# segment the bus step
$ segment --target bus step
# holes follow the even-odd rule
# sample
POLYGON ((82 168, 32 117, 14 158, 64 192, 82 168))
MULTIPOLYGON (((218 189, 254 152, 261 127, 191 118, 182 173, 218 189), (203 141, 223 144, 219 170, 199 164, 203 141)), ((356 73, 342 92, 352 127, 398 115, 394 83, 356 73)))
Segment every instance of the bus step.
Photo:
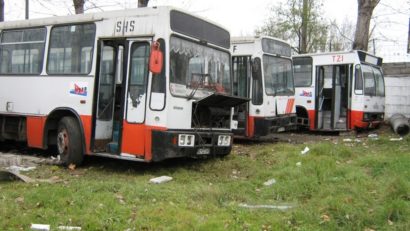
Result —
POLYGON ((111 142, 107 144, 107 151, 110 153, 118 153, 119 147, 118 142, 111 142))
POLYGON ((119 130, 114 130, 113 132, 113 136, 112 140, 115 142, 118 142, 119 140, 119 130))

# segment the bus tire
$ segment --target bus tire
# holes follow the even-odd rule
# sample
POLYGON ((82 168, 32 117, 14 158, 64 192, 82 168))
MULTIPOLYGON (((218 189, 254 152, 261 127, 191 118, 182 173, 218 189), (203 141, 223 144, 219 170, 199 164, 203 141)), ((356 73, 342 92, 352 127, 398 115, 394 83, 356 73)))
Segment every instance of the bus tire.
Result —
POLYGON ((76 119, 72 117, 64 117, 58 122, 57 143, 57 147, 61 162, 67 166, 73 164, 77 166, 81 164, 83 160, 82 145, 82 141, 80 128, 78 123, 76 119))

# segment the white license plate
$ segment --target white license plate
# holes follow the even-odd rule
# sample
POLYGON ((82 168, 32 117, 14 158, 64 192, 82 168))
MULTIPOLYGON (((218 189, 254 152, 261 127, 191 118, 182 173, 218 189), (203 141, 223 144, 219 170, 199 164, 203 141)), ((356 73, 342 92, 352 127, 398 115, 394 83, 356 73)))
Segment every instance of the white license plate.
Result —
POLYGON ((197 150, 197 155, 206 155, 210 154, 210 149, 208 148, 201 148, 197 150))

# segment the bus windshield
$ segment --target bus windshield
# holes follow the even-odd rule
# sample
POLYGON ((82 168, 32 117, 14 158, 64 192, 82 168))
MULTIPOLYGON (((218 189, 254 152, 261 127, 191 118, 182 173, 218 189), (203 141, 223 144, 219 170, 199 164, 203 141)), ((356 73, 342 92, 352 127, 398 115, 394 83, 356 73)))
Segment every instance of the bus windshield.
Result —
POLYGON ((214 49, 204 45, 186 40, 178 37, 172 36, 170 40, 170 90, 173 95, 191 98, 202 98, 214 92, 227 94, 231 94, 230 58, 229 53, 220 50, 214 49))
POLYGON ((267 95, 294 95, 294 86, 291 60, 289 59, 264 55, 263 58, 264 80, 265 84, 265 90, 267 95))
POLYGON ((379 68, 364 64, 361 65, 361 70, 363 74, 364 84, 364 94, 370 96, 384 96, 385 94, 384 90, 385 92, 384 81, 383 76, 379 68))

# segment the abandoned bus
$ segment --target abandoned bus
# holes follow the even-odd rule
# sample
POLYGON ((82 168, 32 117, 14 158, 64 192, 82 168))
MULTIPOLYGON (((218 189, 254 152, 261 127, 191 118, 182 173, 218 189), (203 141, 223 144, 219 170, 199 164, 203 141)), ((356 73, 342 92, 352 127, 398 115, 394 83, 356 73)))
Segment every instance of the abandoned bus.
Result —
POLYGON ((293 57, 296 95, 296 108, 298 119, 298 123, 309 128, 310 130, 335 131, 344 131, 354 129, 359 129, 376 127, 383 121, 385 104, 385 91, 383 74, 381 69, 382 59, 362 51, 352 51, 348 52, 323 53, 298 55, 293 57))
POLYGON ((231 45, 233 72, 233 94, 242 97, 249 97, 251 100, 247 103, 234 108, 234 118, 238 123, 237 127, 234 131, 235 136, 252 139, 279 132, 296 129, 296 118, 293 77, 291 54, 291 48, 289 44, 280 40, 265 36, 258 36, 254 37, 244 37, 232 38, 231 45))
POLYGON ((110 12, 1 23, 0 56, 0 140, 12 140, 25 141, 29 147, 45 149, 55 144, 64 164, 81 164, 84 154, 147 162, 179 157, 222 156, 230 153, 232 142, 232 107, 244 101, 231 95, 231 80, 230 35, 228 31, 210 22, 169 7, 154 7, 110 12))

